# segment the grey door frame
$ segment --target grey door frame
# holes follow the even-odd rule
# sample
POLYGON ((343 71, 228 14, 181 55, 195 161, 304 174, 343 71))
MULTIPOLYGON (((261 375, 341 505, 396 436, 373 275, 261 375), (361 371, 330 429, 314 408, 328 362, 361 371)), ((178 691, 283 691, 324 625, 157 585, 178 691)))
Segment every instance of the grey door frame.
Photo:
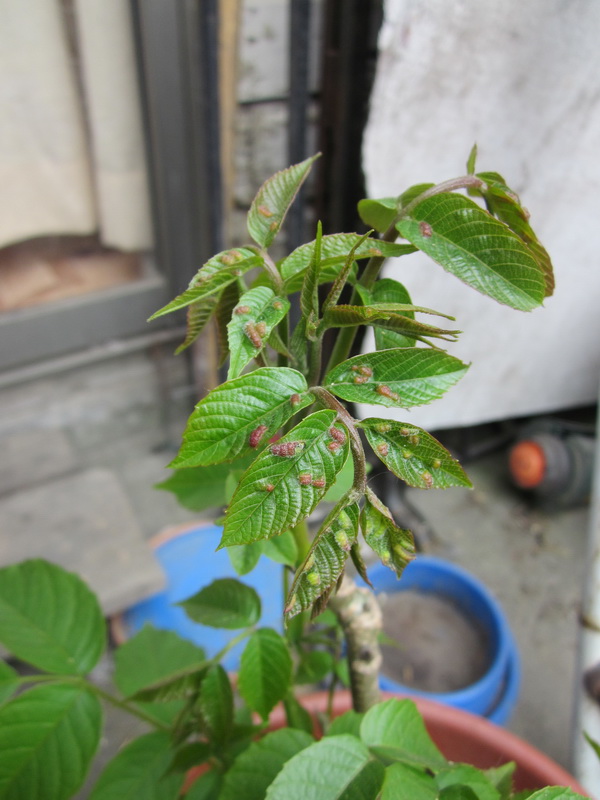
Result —
POLYGON ((218 128, 217 33, 217 0, 130 0, 134 21, 151 182, 156 250, 147 260, 141 279, 125 285, 66 300, 0 314, 0 372, 43 362, 48 373, 48 360, 122 339, 181 325, 182 319, 167 317, 148 325, 147 317, 175 294, 183 290, 196 270, 220 245, 220 182, 218 128))

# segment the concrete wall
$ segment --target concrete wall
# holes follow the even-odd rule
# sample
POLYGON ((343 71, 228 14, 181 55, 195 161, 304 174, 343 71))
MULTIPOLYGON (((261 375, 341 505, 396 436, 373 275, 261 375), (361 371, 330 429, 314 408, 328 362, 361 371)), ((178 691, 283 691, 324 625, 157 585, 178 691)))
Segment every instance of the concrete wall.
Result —
POLYGON ((466 159, 474 141, 479 147, 478 169, 500 171, 531 211, 531 221, 554 260, 557 278, 556 295, 545 302, 545 308, 526 315, 514 312, 474 293, 420 255, 409 256, 387 271, 407 284, 416 303, 454 314, 464 334, 450 352, 473 364, 467 376, 440 403, 411 412, 410 420, 431 427, 446 427, 584 404, 596 399, 600 361, 600 316, 597 311, 600 277, 597 267, 599 194, 598 145, 600 138, 600 57, 596 37, 600 26, 600 4, 576 0, 506 0, 501 4, 474 0, 386 0, 386 19, 380 35, 380 58, 363 154, 370 196, 392 196, 414 182, 437 181, 463 174, 466 159))

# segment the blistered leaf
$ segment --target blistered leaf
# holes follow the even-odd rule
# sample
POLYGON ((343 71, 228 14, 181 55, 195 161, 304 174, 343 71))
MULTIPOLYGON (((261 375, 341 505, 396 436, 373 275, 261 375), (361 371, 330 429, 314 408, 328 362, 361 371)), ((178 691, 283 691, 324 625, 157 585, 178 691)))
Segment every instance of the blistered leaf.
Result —
POLYGON ((335 395, 351 402, 383 405, 389 407, 408 407, 426 404, 440 397, 463 376, 468 367, 459 360, 440 351, 418 348, 398 348, 357 356, 339 364, 325 376, 324 385, 335 395))
POLYGON ((328 518, 315 537, 307 557, 297 572, 286 602, 285 613, 288 618, 312 607, 317 598, 328 592, 334 587, 342 573, 351 548, 357 537, 359 512, 357 504, 353 503, 340 511, 333 519, 328 518))
POLYGON ((268 248, 275 238, 292 203, 318 155, 276 173, 262 185, 253 201, 248 213, 247 222, 248 230, 253 240, 262 247, 268 248))
MULTIPOLYGON (((396 257, 415 252, 415 248, 410 245, 385 242, 377 239, 369 238, 361 242, 362 236, 354 233, 342 233, 323 236, 321 242, 321 257, 320 282, 329 282, 333 281, 341 269, 352 249, 358 245, 357 249, 354 253, 354 259, 360 259, 374 257, 396 257)), ((286 258, 280 262, 279 267, 283 278, 286 292, 294 292, 301 288, 304 274, 314 255, 315 242, 310 242, 297 248, 286 258)))
POLYGON ((235 629, 249 627, 253 625, 259 620, 261 612, 261 603, 257 592, 251 587, 231 578, 216 579, 194 595, 179 603, 187 614, 193 621, 216 628, 235 629))
POLYGON ((328 309, 323 318, 323 328, 338 327, 354 327, 360 325, 371 325, 395 332, 413 340, 429 337, 451 340, 455 340, 458 331, 445 329, 417 321, 413 318, 415 310, 427 313, 436 313, 431 310, 404 304, 390 303, 384 303, 365 306, 338 305, 328 309), (407 317, 406 312, 412 315, 407 317))
POLYGON ((447 488, 451 486, 462 486, 471 487, 471 483, 460 464, 437 440, 424 430, 413 425, 379 418, 367 418, 359 424, 365 431, 368 440, 375 453, 392 472, 411 486, 424 489, 435 488, 447 488))
POLYGON ((417 204, 397 225, 399 233, 465 283, 500 302, 519 310, 531 310, 542 303, 545 292, 545 282, 543 272, 527 247, 516 234, 464 195, 442 193, 430 197, 417 204))
POLYGON ((281 439, 263 450, 243 476, 228 508, 220 547, 243 544, 270 538, 291 528, 311 513, 333 483, 346 460, 349 449, 348 437, 341 425, 335 423, 335 411, 324 410, 313 413, 303 420, 281 439))
POLYGON ((289 651, 284 639, 274 630, 267 628, 261 628, 251 635, 241 656, 238 683, 238 687, 241 695, 251 709, 259 713, 263 719, 267 718, 273 707, 286 696, 291 685, 292 663, 289 651))
POLYGON ((0 797, 12 800, 69 800, 82 785, 99 743, 102 725, 102 709, 97 697, 83 688, 65 684, 39 685, 0 707, 0 797))
POLYGON ((383 756, 387 759, 420 766, 425 766, 434 771, 444 768, 448 763, 436 746, 427 732, 423 719, 412 700, 391 699, 377 704, 367 711, 361 724, 360 735, 363 742, 373 751, 383 756))
MULTIPOLYGON (((384 278, 376 281, 371 292, 371 303, 393 303, 412 304, 410 294, 402 284, 392 278, 384 278)), ((381 350, 402 347, 409 347, 415 345, 415 339, 392 330, 387 330, 381 327, 377 327, 374 332, 376 349, 381 350)), ((414 312, 406 311, 404 315, 414 320, 414 312)))
POLYGON ((225 383, 212 390, 196 407, 189 419, 183 435, 183 443, 179 453, 172 463, 173 467, 187 467, 213 464, 224 461, 229 461, 263 446, 293 414, 313 402, 313 398, 307 391, 306 380, 301 373, 287 368, 265 367, 225 383))
POLYGON ((382 764, 373 758, 363 743, 349 734, 342 735, 327 737, 303 750, 285 763, 283 767, 267 791, 266 800, 307 800, 307 798, 317 798, 321 800, 376 800, 383 780, 384 769, 382 764))
POLYGON ((399 577, 407 565, 415 557, 415 548, 412 533, 397 526, 393 519, 389 510, 369 488, 367 488, 365 504, 361 513, 361 527, 366 543, 377 553, 383 564, 392 568, 399 577))
POLYGON ((175 355, 179 354, 189 347, 198 337, 210 320, 217 307, 219 297, 215 294, 188 306, 186 326, 186 336, 183 342, 179 345, 175 351, 175 355))
POLYGON ((226 774, 219 800, 264 800, 267 789, 286 762, 303 749, 315 741, 311 735, 301 730, 281 729, 268 734, 259 741, 252 743, 244 753, 240 754, 226 774))
POLYGON ((148 319, 151 320, 201 301, 212 295, 217 294, 228 285, 236 280, 247 271, 262 264, 262 258, 251 250, 246 248, 241 248, 224 251, 212 257, 198 272, 191 281, 188 289, 155 313, 148 319))
POLYGON ((233 314, 227 327, 230 362, 227 380, 238 377, 246 365, 263 350, 272 331, 289 310, 289 302, 287 298, 279 297, 268 287, 257 287, 243 294, 233 310, 233 314))
POLYGON ((80 578, 59 566, 40 559, 32 559, 0 569, 0 642, 15 656, 44 671, 75 675, 86 675, 97 663, 106 646, 106 626, 97 598, 80 578))

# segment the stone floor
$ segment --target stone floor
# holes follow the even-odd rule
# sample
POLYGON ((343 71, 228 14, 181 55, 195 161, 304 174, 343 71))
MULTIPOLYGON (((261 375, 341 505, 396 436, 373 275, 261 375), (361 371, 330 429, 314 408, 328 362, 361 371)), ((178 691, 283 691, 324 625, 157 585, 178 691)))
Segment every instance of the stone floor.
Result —
MULTIPOLYGON (((173 414, 166 428, 159 409, 150 403, 131 409, 116 405, 109 411, 101 411, 102 382, 96 377, 88 387, 96 399, 81 417, 73 407, 67 420, 58 413, 62 398, 46 398, 44 424, 27 425, 17 394, 0 396, 0 410, 12 413, 13 426, 0 427, 0 517, 2 529, 0 560, 5 562, 22 555, 44 554, 44 541, 50 534, 69 542, 68 550, 76 550, 87 537, 106 542, 108 557, 114 560, 115 530, 120 538, 124 570, 132 578, 115 599, 113 585, 104 602, 108 614, 161 582, 146 541, 166 527, 191 521, 196 515, 179 507, 170 494, 152 488, 167 475, 164 465, 169 461, 185 420, 183 411, 173 414), (140 575, 126 558, 130 545, 139 558, 140 575), (10 551, 10 542, 18 541, 20 549, 10 551)), ((467 465, 475 487, 472 491, 455 489, 435 492, 408 491, 408 501, 434 535, 425 541, 428 549, 466 567, 484 582, 503 606, 518 643, 522 665, 522 694, 508 727, 569 768, 573 702, 575 696, 578 619, 585 562, 588 514, 587 507, 549 513, 529 504, 507 483, 504 451, 498 451, 467 465)), ((109 710, 101 752, 101 763, 138 729, 127 719, 109 710)), ((112 582, 91 564, 88 576, 101 592, 112 582)), ((110 683, 110 656, 100 665, 94 677, 104 684, 110 683)), ((125 365, 120 379, 130 374, 133 364, 125 365)), ((81 800, 89 793, 87 788, 79 796, 81 800)))

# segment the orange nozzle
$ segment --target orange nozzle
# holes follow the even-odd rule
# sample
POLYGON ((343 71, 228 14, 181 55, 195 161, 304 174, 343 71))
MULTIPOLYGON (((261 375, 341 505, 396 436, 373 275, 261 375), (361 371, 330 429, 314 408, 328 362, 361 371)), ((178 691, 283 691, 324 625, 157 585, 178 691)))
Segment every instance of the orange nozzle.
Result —
POLYGON ((509 467, 514 483, 521 488, 528 489, 537 487, 544 479, 547 464, 544 449, 536 441, 524 440, 512 447, 509 458, 509 467))

